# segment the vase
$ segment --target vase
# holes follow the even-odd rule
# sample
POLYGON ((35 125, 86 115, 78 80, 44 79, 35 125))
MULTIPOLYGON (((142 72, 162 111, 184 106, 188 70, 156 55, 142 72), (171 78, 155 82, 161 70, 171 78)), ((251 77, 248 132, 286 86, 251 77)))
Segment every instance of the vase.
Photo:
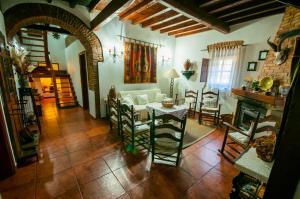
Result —
POLYGON ((116 97, 116 90, 114 86, 111 86, 110 90, 109 91, 109 98, 111 99, 115 99, 116 97))
POLYGON ((187 59, 184 64, 184 68, 187 72, 189 70, 192 64, 189 59, 187 59))

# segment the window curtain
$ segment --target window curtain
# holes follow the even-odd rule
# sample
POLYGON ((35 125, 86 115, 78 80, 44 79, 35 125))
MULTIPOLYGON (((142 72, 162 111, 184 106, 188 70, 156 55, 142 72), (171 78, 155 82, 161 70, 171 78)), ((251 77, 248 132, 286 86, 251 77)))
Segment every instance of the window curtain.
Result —
POLYGON ((215 88, 226 93, 230 92, 233 87, 239 87, 240 76, 241 72, 242 50, 243 41, 232 41, 230 42, 224 42, 215 44, 208 46, 209 55, 210 59, 208 70, 208 78, 207 83, 209 88, 215 88))
POLYGON ((125 41, 124 66, 124 83, 156 83, 157 81, 156 75, 157 67, 157 47, 130 42, 125 41))

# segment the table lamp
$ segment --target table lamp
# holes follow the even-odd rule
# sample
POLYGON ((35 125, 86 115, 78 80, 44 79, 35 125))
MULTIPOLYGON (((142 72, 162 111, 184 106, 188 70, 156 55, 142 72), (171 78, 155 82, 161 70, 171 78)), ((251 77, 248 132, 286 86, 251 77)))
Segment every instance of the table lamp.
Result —
POLYGON ((168 72, 167 70, 166 77, 171 79, 170 84, 170 96, 172 99, 173 95, 173 91, 174 81, 175 78, 179 78, 179 74, 177 72, 175 68, 171 68, 168 72))

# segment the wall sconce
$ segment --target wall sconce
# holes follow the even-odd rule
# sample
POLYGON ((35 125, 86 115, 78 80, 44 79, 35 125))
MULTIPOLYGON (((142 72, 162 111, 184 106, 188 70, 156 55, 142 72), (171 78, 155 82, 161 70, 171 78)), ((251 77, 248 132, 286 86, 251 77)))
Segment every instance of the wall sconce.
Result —
POLYGON ((109 54, 109 56, 111 56, 113 60, 113 63, 116 63, 117 59, 117 58, 121 58, 123 56, 124 52, 122 51, 117 50, 117 49, 114 45, 113 48, 109 48, 108 50, 109 54))

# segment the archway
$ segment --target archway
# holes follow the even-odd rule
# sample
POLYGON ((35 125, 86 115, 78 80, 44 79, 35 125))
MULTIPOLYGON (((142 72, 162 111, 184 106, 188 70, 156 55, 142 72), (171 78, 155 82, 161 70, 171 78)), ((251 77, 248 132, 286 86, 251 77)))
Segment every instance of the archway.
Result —
POLYGON ((74 15, 63 9, 52 5, 35 3, 26 3, 20 4, 8 9, 4 14, 5 23, 7 34, 8 41, 10 41, 13 37, 21 28, 37 23, 52 24, 57 25, 73 34, 82 44, 86 48, 88 75, 88 83, 89 89, 94 91, 95 95, 95 105, 96 117, 99 118, 100 116, 100 98, 99 81, 98 66, 98 62, 103 62, 103 54, 102 47, 100 41, 95 33, 80 19, 74 15))

